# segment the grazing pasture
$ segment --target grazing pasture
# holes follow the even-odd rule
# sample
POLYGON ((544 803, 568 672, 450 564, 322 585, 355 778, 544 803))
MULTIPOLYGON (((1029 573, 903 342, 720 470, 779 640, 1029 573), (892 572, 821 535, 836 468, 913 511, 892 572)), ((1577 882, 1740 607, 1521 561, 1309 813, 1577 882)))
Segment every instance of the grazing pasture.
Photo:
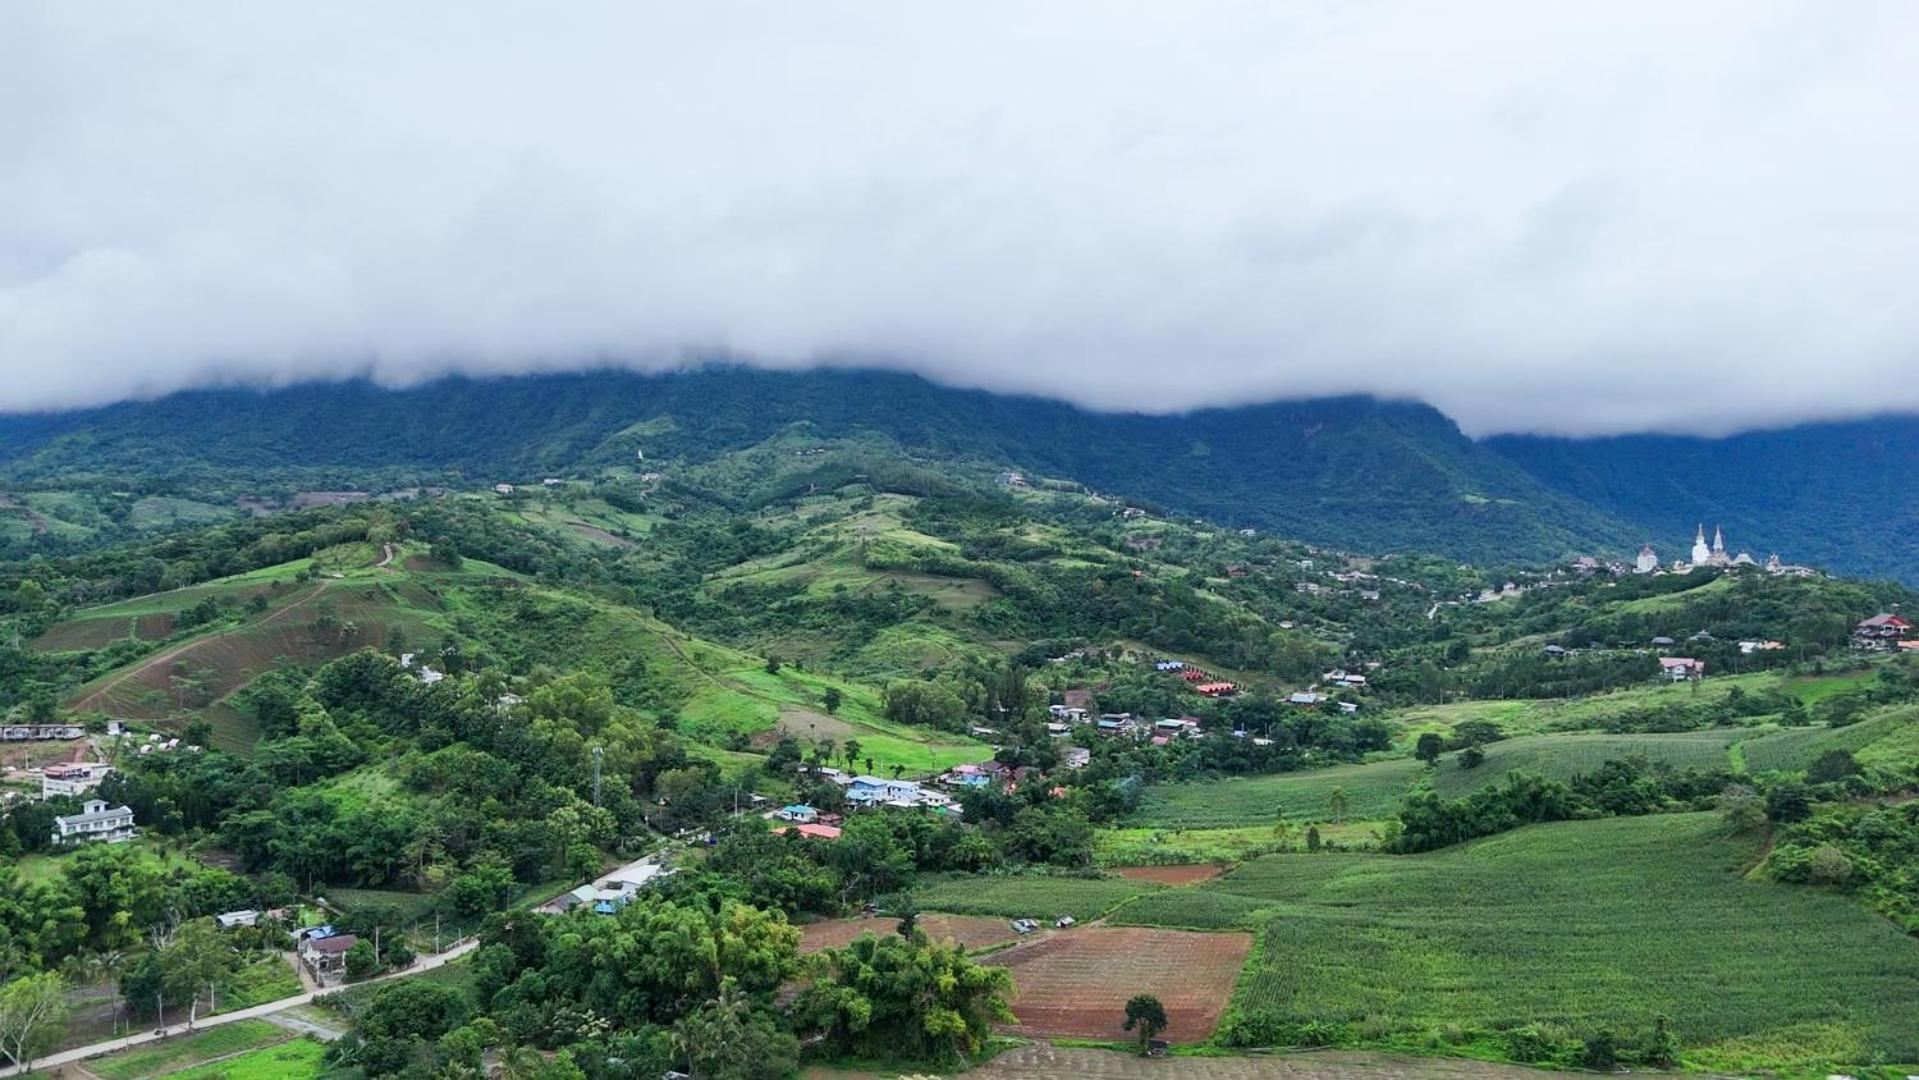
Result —
MULTIPOLYGON (((1919 1061, 1919 942, 1836 893, 1746 880, 1742 874, 1757 854, 1751 841, 1729 838, 1716 814, 1685 814, 1538 825, 1442 851, 1412 856, 1340 854, 1266 856, 1196 891, 1219 890, 1260 904, 1258 945, 1235 995, 1224 1031, 1239 1042, 1259 1045, 1309 1022, 1380 1037, 1423 1037, 1451 1026, 1485 1029, 1541 1021, 1581 1030, 1645 1031, 1666 1016, 1692 1062, 1706 1068, 1741 1068, 1755 1056, 1769 1064, 1810 1067, 1830 1062, 1919 1061)), ((1120 913, 1174 918, 1141 900, 1120 913)))
POLYGON ((1252 942, 1251 935, 1239 933, 1197 933, 1139 928, 1088 927, 1067 931, 990 956, 985 962, 1009 969, 1017 986, 1012 1008, 1017 1020, 1012 1031, 1030 1037, 1066 1037, 1123 1040, 1129 1036, 1123 1029, 1125 1002, 1136 994, 1147 993, 1160 998, 1170 1022, 1162 1038, 1184 1043, 1202 1042, 1212 1035, 1252 942))

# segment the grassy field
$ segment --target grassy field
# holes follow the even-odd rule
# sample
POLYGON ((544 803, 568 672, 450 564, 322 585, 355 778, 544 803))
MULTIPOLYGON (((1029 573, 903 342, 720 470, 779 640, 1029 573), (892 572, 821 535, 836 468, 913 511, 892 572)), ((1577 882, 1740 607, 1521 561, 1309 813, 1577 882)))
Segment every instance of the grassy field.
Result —
POLYGON ((275 952, 256 956, 221 984, 216 1002, 218 1012, 232 1012, 299 994, 303 987, 284 957, 275 952))
POLYGON ((314 1038, 300 1038, 222 1060, 212 1065, 191 1068, 164 1074, 167 1080, 310 1080, 321 1075, 326 1069, 325 1061, 326 1047, 314 1038))
POLYGON ((88 1062, 86 1069, 104 1080, 134 1080, 138 1078, 166 1075, 219 1058, 284 1042, 290 1038, 289 1032, 265 1020, 250 1019, 236 1021, 189 1035, 174 1037, 161 1042, 147 1044, 88 1062))
POLYGON ((808 744, 824 736, 842 747, 849 738, 860 744, 858 768, 864 770, 866 757, 872 757, 875 768, 887 773, 897 763, 911 776, 942 771, 957 764, 990 758, 991 747, 967 736, 910 727, 886 720, 878 694, 868 687, 788 666, 768 673, 764 661, 710 642, 687 640, 675 641, 692 671, 692 692, 680 710, 681 729, 707 742, 720 743, 733 734, 759 737, 758 744, 768 743, 783 729, 808 744), (839 691, 842 702, 835 713, 826 715, 824 701, 828 688, 839 691))
MULTIPOLYGON (((1573 1030, 1650 1028, 1656 1017, 1669 1017, 1693 1064, 1706 1068, 1811 1067, 1828 1063, 1919 1060, 1919 943, 1841 897, 1815 890, 1747 881, 1740 875, 1756 854, 1751 843, 1728 839, 1715 815, 1692 814, 1542 825, 1424 856, 1286 855, 1264 857, 1196 890, 1227 892, 1259 910, 1222 901, 1189 909, 1222 920, 1242 910, 1259 928, 1259 943, 1235 994, 1232 1015, 1286 1022, 1317 1021, 1343 1026, 1357 1038, 1387 1038, 1442 1029, 1550 1022, 1573 1030)), ((1121 916, 1190 924, 1196 918, 1156 896, 1126 905, 1121 916)))
POLYGON ((1133 897, 1162 888, 1156 884, 1115 879, 1089 879, 1035 876, 1013 876, 995 877, 963 875, 930 880, 914 893, 915 902, 923 909, 961 914, 1035 918, 1048 921, 1065 914, 1082 921, 1095 918, 1133 897))

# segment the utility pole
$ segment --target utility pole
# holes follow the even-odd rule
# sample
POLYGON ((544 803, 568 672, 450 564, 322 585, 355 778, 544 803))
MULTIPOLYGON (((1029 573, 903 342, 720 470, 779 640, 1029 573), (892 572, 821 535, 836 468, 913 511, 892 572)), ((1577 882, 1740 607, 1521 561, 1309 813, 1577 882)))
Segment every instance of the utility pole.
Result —
POLYGON ((595 746, 592 751, 594 762, 593 791, 593 804, 595 808, 600 807, 601 803, 602 764, 604 753, 603 747, 595 746))

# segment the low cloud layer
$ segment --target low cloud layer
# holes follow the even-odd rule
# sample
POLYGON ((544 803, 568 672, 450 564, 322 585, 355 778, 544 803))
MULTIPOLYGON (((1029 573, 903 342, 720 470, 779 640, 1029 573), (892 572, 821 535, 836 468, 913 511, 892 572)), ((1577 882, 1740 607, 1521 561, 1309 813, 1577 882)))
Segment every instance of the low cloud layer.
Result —
POLYGON ((278 382, 361 373, 399 384, 450 371, 497 374, 614 362, 654 368, 722 354, 772 366, 857 362, 904 368, 960 385, 1061 396, 1093 407, 1161 410, 1353 391, 1423 398, 1475 431, 1704 431, 1919 406, 1919 4, 1873 2, 1141 4, 608 3, 80 4, 29 0, 0 12, 0 409, 67 408, 217 382, 278 382))

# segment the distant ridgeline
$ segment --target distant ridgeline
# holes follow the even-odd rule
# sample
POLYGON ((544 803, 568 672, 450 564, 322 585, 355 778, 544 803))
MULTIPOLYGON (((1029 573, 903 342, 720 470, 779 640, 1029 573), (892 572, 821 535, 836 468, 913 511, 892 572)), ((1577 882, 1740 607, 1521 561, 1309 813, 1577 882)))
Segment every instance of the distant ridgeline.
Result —
POLYGON ((1234 526, 1254 526, 1312 542, 1368 552, 1431 551, 1484 563, 1545 560, 1586 552, 1628 555, 1646 540, 1676 549, 1700 520, 1720 521, 1756 548, 1854 573, 1919 577, 1919 546, 1908 539, 1919 505, 1919 485, 1910 468, 1919 420, 1825 426, 1718 441, 1657 439, 1472 441, 1429 405, 1353 397, 1274 403, 1165 416, 1091 412, 1052 400, 949 389, 909 375, 861 371, 765 372, 733 366, 654 376, 614 371, 483 380, 456 378, 393 391, 360 380, 268 390, 212 389, 70 413, 0 416, 0 478, 17 486, 126 482, 205 493, 272 478, 320 489, 364 477, 477 484, 656 461, 700 461, 759 443, 799 423, 821 438, 874 435, 915 456, 1014 466, 1234 526))

